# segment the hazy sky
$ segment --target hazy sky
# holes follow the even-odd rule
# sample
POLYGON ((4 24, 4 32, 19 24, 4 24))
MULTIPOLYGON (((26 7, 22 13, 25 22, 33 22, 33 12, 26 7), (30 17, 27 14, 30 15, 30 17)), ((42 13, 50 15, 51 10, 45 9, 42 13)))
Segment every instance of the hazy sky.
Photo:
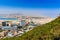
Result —
POLYGON ((0 14, 4 14, 15 13, 19 13, 24 15, 37 16, 42 16, 43 14, 43 16, 56 17, 60 12, 60 0, 0 0, 0 14))

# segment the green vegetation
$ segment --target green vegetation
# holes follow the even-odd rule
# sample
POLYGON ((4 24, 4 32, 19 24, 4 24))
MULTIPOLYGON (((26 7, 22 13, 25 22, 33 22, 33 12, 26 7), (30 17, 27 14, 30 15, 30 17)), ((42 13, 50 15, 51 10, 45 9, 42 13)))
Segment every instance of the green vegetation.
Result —
POLYGON ((60 34, 60 17, 57 18, 53 21, 49 23, 39 26, 35 28, 27 33, 24 34, 20 37, 16 37, 10 38, 0 39, 1 40, 53 40, 54 38, 59 36, 60 34))

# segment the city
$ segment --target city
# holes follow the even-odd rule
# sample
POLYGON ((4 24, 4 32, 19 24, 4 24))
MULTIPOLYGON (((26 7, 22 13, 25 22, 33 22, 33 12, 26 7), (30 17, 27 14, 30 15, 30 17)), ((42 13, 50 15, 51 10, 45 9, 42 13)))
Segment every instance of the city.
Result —
POLYGON ((60 40, 60 0, 0 0, 0 40, 60 40))
POLYGON ((0 38, 3 38, 16 36, 20 36, 26 32, 30 31, 31 30, 35 27, 49 22, 53 20, 55 18, 43 17, 36 17, 24 16, 13 15, 13 18, 10 14, 10 16, 2 17, 0 17, 0 38))

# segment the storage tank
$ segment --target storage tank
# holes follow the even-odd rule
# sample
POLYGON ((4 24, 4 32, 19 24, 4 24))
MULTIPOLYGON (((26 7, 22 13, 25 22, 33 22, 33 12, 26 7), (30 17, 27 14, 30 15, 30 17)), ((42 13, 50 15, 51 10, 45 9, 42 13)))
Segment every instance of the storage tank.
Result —
POLYGON ((2 26, 6 26, 6 22, 2 22, 2 26))

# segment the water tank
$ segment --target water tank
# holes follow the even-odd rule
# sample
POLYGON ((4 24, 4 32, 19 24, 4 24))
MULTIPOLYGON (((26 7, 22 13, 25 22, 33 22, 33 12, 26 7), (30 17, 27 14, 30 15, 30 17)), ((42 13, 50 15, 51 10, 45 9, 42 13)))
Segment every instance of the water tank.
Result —
POLYGON ((2 22, 2 26, 6 26, 6 22, 2 22))

